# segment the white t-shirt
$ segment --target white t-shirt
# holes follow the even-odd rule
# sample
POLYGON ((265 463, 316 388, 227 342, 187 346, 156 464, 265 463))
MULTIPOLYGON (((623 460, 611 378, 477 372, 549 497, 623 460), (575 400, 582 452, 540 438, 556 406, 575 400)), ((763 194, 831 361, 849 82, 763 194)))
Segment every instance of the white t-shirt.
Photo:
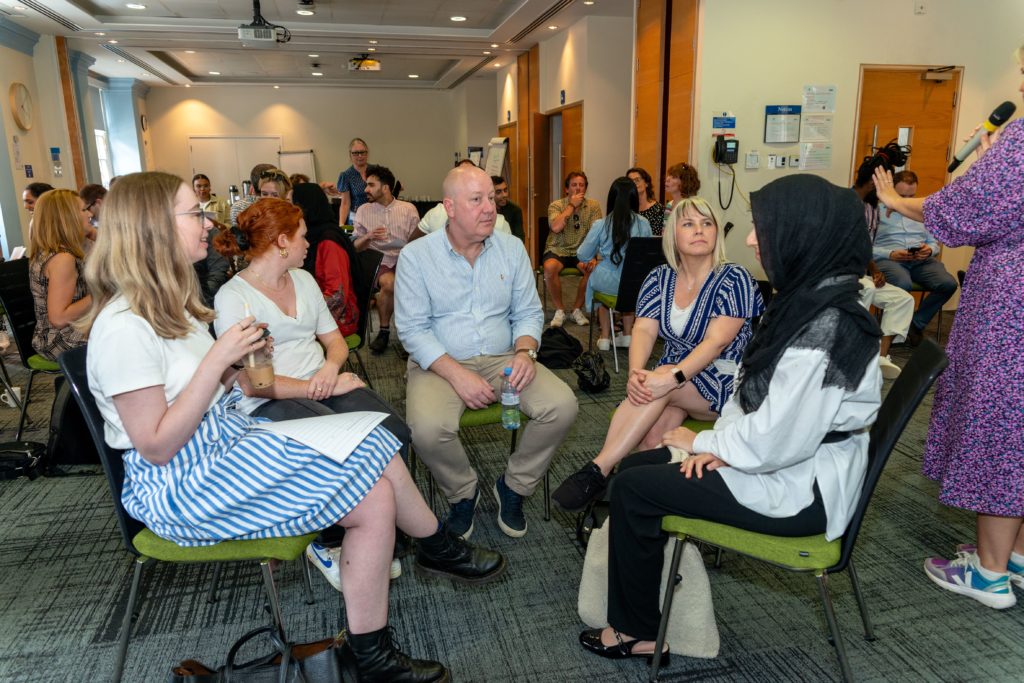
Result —
MULTIPOLYGON (((448 215, 443 203, 439 203, 427 212, 421 219, 418 225, 419 230, 425 234, 429 234, 438 230, 442 229, 447 225, 448 215)), ((501 213, 496 213, 494 231, 511 234, 511 228, 506 218, 501 213)))
MULTIPOLYGON (((105 440, 112 448, 129 449, 133 447, 113 402, 113 396, 145 388, 162 385, 168 405, 172 405, 178 396, 190 382, 198 366, 214 343, 205 324, 192 318, 193 330, 188 336, 178 339, 166 339, 159 337, 148 321, 130 311, 126 298, 118 297, 109 302, 97 317, 90 332, 87 356, 87 372, 90 388, 105 422, 105 440)), ((217 402, 225 391, 219 384, 210 402, 210 406, 217 402)))
MULTIPOLYGON (((276 304, 243 278, 233 277, 221 287, 215 298, 216 319, 213 326, 219 337, 225 330, 245 317, 245 304, 248 303, 250 312, 258 322, 264 322, 274 339, 274 354, 273 359, 275 374, 303 380, 312 377, 324 364, 325 354, 316 337, 339 329, 328 309, 322 293, 313 276, 303 269, 291 269, 289 273, 293 280, 296 298, 296 318, 286 315, 276 304)), ((257 397, 245 397, 238 405, 239 410, 250 413, 269 399, 257 397)))

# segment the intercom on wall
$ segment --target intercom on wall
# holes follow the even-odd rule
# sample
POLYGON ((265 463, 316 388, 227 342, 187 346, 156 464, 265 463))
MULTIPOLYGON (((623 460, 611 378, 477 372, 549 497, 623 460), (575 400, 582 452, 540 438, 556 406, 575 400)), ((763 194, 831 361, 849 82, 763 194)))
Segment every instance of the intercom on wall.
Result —
POLYGON ((713 151, 713 160, 715 163, 732 165, 738 162, 738 154, 739 144, 737 139, 721 135, 716 136, 713 151))

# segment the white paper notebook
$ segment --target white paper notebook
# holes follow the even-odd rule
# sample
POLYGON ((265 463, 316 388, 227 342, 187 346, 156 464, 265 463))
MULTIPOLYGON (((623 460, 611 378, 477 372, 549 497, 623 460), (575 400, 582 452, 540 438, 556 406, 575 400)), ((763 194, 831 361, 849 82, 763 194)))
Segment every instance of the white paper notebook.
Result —
POLYGON ((312 448, 339 463, 343 463, 368 434, 386 418, 388 414, 366 411, 321 416, 276 422, 258 423, 254 428, 281 434, 312 448))

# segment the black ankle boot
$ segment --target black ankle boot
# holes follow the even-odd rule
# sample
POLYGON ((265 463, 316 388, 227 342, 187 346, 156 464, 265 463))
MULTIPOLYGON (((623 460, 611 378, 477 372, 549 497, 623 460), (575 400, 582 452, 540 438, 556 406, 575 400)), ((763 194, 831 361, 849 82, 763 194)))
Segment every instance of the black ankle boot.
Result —
POLYGON ((348 634, 346 642, 353 655, 358 675, 358 683, 447 683, 450 679, 448 670, 441 664, 433 661, 412 659, 400 651, 392 639, 392 632, 390 626, 376 631, 363 634, 348 634))
POLYGON ((456 535, 446 526, 431 536, 419 540, 417 544, 416 565, 418 571, 425 574, 449 578, 465 584, 475 585, 487 583, 497 579, 504 573, 507 565, 504 556, 497 552, 472 545, 456 535))

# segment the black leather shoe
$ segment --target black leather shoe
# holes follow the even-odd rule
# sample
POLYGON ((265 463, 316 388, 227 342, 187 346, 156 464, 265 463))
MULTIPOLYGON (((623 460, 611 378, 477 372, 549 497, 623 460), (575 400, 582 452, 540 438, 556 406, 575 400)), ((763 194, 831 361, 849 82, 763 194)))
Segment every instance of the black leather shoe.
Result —
POLYGON ((429 537, 419 540, 416 555, 416 570, 424 574, 449 578, 465 584, 476 585, 487 583, 497 579, 503 574, 507 566, 504 556, 497 552, 471 545, 445 528, 429 537))
POLYGON ((389 344, 390 330, 388 329, 381 329, 378 333, 374 340, 369 343, 368 348, 375 354, 381 354, 386 350, 389 344))
POLYGON ((920 345, 923 340, 923 330, 911 324, 906 335, 906 343, 912 347, 916 347, 920 345))
MULTIPOLYGON (((579 640, 583 648, 599 656, 611 659, 621 659, 633 657, 645 657, 649 664, 654 656, 650 653, 632 653, 633 648, 640 640, 623 641, 619 633, 614 631, 617 641, 615 645, 604 645, 601 641, 602 628, 585 630, 579 635, 579 640)), ((661 653, 660 666, 667 666, 670 661, 670 654, 667 650, 661 653)))
POLYGON ((450 679, 449 671, 441 664, 433 661, 412 659, 400 651, 393 640, 391 627, 364 634, 347 634, 346 647, 350 650, 358 675, 358 683, 448 683, 450 679))

